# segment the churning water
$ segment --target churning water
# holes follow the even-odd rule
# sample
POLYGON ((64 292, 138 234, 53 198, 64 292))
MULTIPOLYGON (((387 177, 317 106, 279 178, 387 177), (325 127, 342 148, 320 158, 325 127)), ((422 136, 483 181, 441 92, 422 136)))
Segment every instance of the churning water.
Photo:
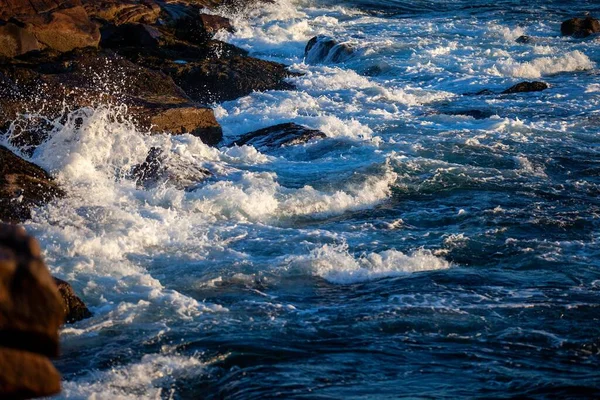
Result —
POLYGON ((33 156, 31 160, 52 172, 69 192, 69 197, 37 210, 27 228, 41 239, 53 275, 69 280, 94 312, 94 317, 63 329, 63 355, 57 364, 64 376, 64 398, 304 398, 309 399, 511 397, 599 397, 600 393, 600 38, 575 39, 560 37, 560 21, 600 10, 596 1, 368 1, 279 1, 242 16, 234 16, 239 31, 219 36, 261 58, 283 62, 304 75, 290 80, 299 90, 260 93, 214 106, 228 141, 252 130, 291 121, 324 131, 328 139, 272 150, 249 147, 211 149, 192 136, 147 135, 114 115, 125 112, 117 106, 76 111, 33 156), (163 148, 173 169, 187 175, 202 166, 215 175, 187 192, 167 183, 146 190, 138 189, 125 172, 144 160, 151 146, 163 148), (304 46, 317 34, 326 34, 354 49, 337 62, 305 63, 304 46), (498 93, 523 80, 543 80, 552 87, 540 93, 477 96, 463 95, 488 89, 498 93), (534 40, 521 45, 514 40, 525 34, 534 40))

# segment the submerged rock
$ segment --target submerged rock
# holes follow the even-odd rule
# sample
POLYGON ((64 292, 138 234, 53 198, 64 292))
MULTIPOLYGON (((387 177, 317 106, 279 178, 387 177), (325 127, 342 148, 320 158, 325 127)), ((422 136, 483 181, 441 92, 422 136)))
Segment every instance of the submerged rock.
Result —
POLYGON ((136 180, 138 186, 148 189, 155 187, 160 184, 170 184, 180 189, 188 189, 200 183, 213 174, 210 171, 199 166, 192 165, 174 154, 167 155, 162 149, 153 146, 150 150, 144 162, 133 167, 130 173, 131 177, 136 180))
POLYGON ((4 146, 0 146, 0 221, 12 223, 21 222, 31 217, 31 212, 32 208, 42 205, 57 197, 62 197, 64 193, 48 174, 46 171, 35 165, 20 158, 4 146))
POLYGON ((34 50, 38 50, 48 48, 64 52, 78 48, 90 46, 94 47, 98 45, 100 38, 99 28, 90 19, 85 9, 79 0, 43 0, 39 1, 19 0, 11 0, 0 3, 0 30, 0 55, 12 57, 34 50))
POLYGON ((522 82, 517 84, 502 92, 502 94, 509 94, 518 93, 533 92, 542 91, 548 89, 549 85, 547 83, 538 81, 533 81, 531 82, 522 82))
POLYGON ((445 113, 447 114, 457 116, 468 116, 473 118, 477 120, 485 119, 489 118, 494 115, 494 113, 490 111, 484 110, 472 109, 470 110, 466 110, 450 111, 445 113))
POLYGON ((354 50, 348 43, 340 43, 330 37, 321 35, 312 38, 308 43, 305 49, 305 58, 307 63, 317 63, 324 62, 339 63, 347 60, 353 55, 354 50))
POLYGON ((518 37, 515 41, 520 44, 529 44, 535 41, 534 40, 532 37, 525 35, 521 35, 523 36, 518 37))
POLYGON ((536 81, 526 82, 521 82, 499 93, 493 91, 489 89, 484 89, 480 91, 473 93, 466 93, 463 95, 472 96, 479 96, 501 94, 507 94, 522 93, 542 91, 548 89, 549 85, 544 82, 536 81))
POLYGON ((271 148, 302 144, 314 139, 325 138, 326 136, 323 132, 305 127, 294 123, 285 123, 245 134, 231 144, 239 146, 246 145, 251 145, 257 148, 271 148))
POLYGON ((60 375, 51 363, 48 357, 57 357, 59 350, 59 339, 58 330, 64 320, 63 309, 58 291, 42 259, 39 244, 20 227, 10 225, 0 224, 0 398, 28 398, 54 395, 60 391, 60 375))
POLYGON ((590 16, 584 18, 573 18, 563 22, 561 26, 561 31, 562 35, 575 37, 582 38, 589 36, 592 34, 600 32, 600 21, 590 16))
POLYGON ((66 323, 72 323, 91 317, 92 314, 84 303, 75 293, 71 285, 65 281, 54 277, 54 281, 57 287, 62 300, 63 307, 66 323))

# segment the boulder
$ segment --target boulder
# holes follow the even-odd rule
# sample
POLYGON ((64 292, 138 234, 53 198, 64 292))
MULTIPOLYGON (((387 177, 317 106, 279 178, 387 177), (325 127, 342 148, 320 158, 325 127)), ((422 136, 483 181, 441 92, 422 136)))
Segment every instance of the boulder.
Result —
POLYGON ((76 48, 91 46, 96 48, 100 39, 99 27, 90 20, 86 11, 81 5, 80 0, 42 0, 33 2, 26 0, 11 0, 0 4, 0 21, 4 21, 0 30, 0 55, 7 57, 13 57, 34 50, 48 48, 63 52, 69 51, 76 48))
POLYGON ((561 26, 561 31, 562 35, 575 37, 582 38, 589 36, 592 34, 600 32, 600 21, 590 16, 584 18, 573 18, 563 22, 561 26))
POLYGON ((92 314, 83 302, 75 293, 71 285, 65 281, 57 278, 53 278, 62 299, 62 302, 66 323, 73 323, 91 317, 92 314))
POLYGON ((239 146, 246 145, 251 145, 257 148, 276 148, 293 145, 302 144, 315 139, 325 138, 327 136, 319 130, 310 129, 304 126, 293 123, 285 123, 263 129, 245 134, 230 144, 230 146, 235 145, 239 146))
POLYGON ((221 102, 236 99, 250 94, 256 91, 260 92, 271 90, 290 90, 295 89, 293 85, 284 80, 296 74, 288 72, 286 65, 246 56, 234 56, 230 58, 215 58, 207 59, 197 62, 189 62, 182 64, 171 61, 163 62, 160 69, 172 78, 178 85, 182 87, 193 100, 204 103, 221 102))
POLYGON ((522 82, 517 84, 502 92, 502 94, 509 94, 518 93, 533 92, 542 91, 548 89, 549 85, 547 83, 538 81, 533 81, 531 82, 522 82))
MULTIPOLYGON (((6 84, 0 88, 0 127, 14 120, 19 114, 27 111, 38 111, 48 118, 57 118, 65 113, 65 105, 70 109, 108 104, 127 105, 129 115, 140 129, 158 133, 169 132, 176 134, 189 133, 197 136, 209 144, 215 144, 221 139, 222 131, 211 109, 193 102, 171 79, 163 73, 139 66, 109 51, 100 51, 93 49, 86 49, 58 55, 50 54, 43 59, 32 57, 18 60, 6 65, 0 65, 0 81, 6 84)), ((16 144, 34 146, 44 139, 43 134, 49 131, 41 129, 41 136, 37 133, 21 136, 21 141, 25 138, 33 142, 16 144)))
POLYGON ((0 398, 28 398, 54 395, 60 391, 60 376, 47 357, 57 357, 59 349, 59 336, 58 331, 64 320, 63 309, 58 291, 41 256, 41 250, 37 241, 27 235, 21 227, 10 225, 0 224, 0 398))
POLYGON ((12 223, 21 222, 31 217, 31 212, 32 208, 40 206, 57 197, 62 197, 64 193, 48 174, 41 168, 19 157, 4 146, 0 146, 0 221, 12 223))
POLYGON ((151 148, 145 161, 133 167, 130 173, 131 178, 136 180, 137 185, 142 188, 149 189, 161 184, 169 184, 181 189, 189 189, 200 183, 212 175, 207 169, 192 164, 173 153, 168 155, 160 148, 155 147, 151 148))
POLYGON ((348 60, 354 53, 354 49, 347 43, 340 43, 330 37, 321 35, 313 38, 309 41, 305 49, 305 58, 307 63, 314 64, 323 62, 338 63, 348 60))

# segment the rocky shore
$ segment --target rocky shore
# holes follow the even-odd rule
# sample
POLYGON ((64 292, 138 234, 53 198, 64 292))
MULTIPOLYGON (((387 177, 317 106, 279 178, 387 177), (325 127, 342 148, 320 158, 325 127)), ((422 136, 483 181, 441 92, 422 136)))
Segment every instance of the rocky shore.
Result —
MULTIPOLYGON (((33 210, 68 194, 47 172, 26 160, 52 131, 53 124, 63 122, 72 110, 109 104, 126 106, 128 119, 140 130, 149 133, 192 134, 211 147, 223 143, 223 134, 211 104, 236 99, 257 91, 295 89, 286 79, 295 75, 285 65, 252 57, 244 50, 214 38, 220 30, 235 31, 231 20, 215 14, 222 10, 240 12, 257 1, 246 0, 8 0, 0 4, 0 133, 6 137, 6 146, 0 145, 0 223, 0 260, 0 381, 0 395, 18 398, 52 395, 60 391, 60 376, 48 359, 58 356, 58 329, 65 323, 74 323, 93 315, 66 281, 51 277, 42 259, 40 246, 20 228, 13 225, 31 219, 33 210)), ((325 133, 287 122, 246 134, 225 146, 251 145, 263 151, 325 138, 325 133)), ((161 149, 152 147, 145 161, 131 169, 130 175, 142 189, 167 180, 183 188, 211 176, 211 171, 199 167, 182 177, 169 169, 161 149)), ((307 44, 305 56, 308 63, 340 63, 352 56, 354 48, 332 38, 317 36, 307 44)), ((600 21, 588 17, 566 21, 561 25, 561 34, 582 39, 600 31, 600 21)), ((515 95, 546 90, 549 84, 537 81, 520 83, 498 93, 487 90, 464 95, 515 95)), ((528 45, 536 39, 522 36, 516 42, 528 45)), ((480 117, 480 110, 469 110, 460 114, 480 117)))

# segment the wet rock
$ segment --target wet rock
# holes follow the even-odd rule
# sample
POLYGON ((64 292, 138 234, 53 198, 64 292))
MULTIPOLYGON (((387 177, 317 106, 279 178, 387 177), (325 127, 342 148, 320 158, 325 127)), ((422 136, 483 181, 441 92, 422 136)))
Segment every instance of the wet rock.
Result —
POLYGON ((294 123, 287 123, 270 127, 246 134, 230 144, 239 146, 246 145, 251 145, 257 148, 275 148, 293 145, 302 144, 315 139, 325 138, 326 136, 323 132, 305 127, 294 123))
POLYGON ((534 42, 534 40, 532 37, 525 35, 521 35, 523 36, 518 37, 515 41, 520 44, 529 44, 534 42))
POLYGON ((133 179, 135 179, 138 186, 147 189, 153 188, 160 184, 170 184, 180 189, 189 189, 200 183, 212 175, 210 171, 197 165, 194 165, 174 154, 167 155, 162 149, 153 146, 150 150, 144 162, 133 167, 130 174, 133 179))
POLYGON ((153 0, 82 0, 83 5, 90 17, 96 19, 104 21, 117 26, 128 23, 137 23, 152 24, 157 22, 161 11, 159 4, 153 0))
POLYGON ((350 58, 354 54, 354 50, 348 43, 339 43, 334 39, 327 36, 316 36, 309 41, 305 49, 305 56, 306 62, 312 64, 324 62, 337 63, 343 62, 350 58))
POLYGON ((69 283, 57 278, 53 278, 62 299, 62 301, 65 318, 65 323, 73 323, 91 317, 92 314, 82 300, 77 296, 69 283))
POLYGON ((489 89, 484 89, 475 93, 468 93, 465 95, 475 95, 479 96, 484 95, 492 95, 496 93, 489 89))
POLYGON ((502 94, 509 94, 518 93, 533 92, 542 91, 547 89, 550 87, 545 82, 535 81, 530 82, 522 82, 517 84, 502 92, 502 94))
POLYGON ((563 22, 561 26, 561 31, 562 35, 575 37, 582 38, 589 36, 592 34, 600 32, 600 21, 590 16, 584 18, 573 18, 563 22))
POLYGON ((38 1, 18 0, 12 0, 0 3, 0 21, 5 21, 0 33, 0 55, 11 57, 33 50, 48 48, 64 52, 77 48, 90 46, 94 47, 98 45, 100 38, 99 28, 90 20, 86 11, 79 0, 42 0, 38 1))
MULTIPOLYGON (((139 66, 111 52, 86 49, 58 55, 49 54, 47 58, 19 59, 8 65, 0 65, 0 79, 6 83, 6 87, 0 87, 0 127, 14 120, 18 114, 27 110, 41 113, 47 118, 57 118, 64 114, 66 105, 72 109, 88 106, 96 106, 108 104, 127 105, 129 115, 140 129, 158 133, 169 132, 177 134, 190 133, 210 144, 218 143, 222 135, 221 129, 214 116, 213 110, 193 102, 173 80, 161 72, 139 66)), ((44 139, 32 134, 31 140, 37 140, 37 143, 24 143, 33 147, 44 139)))
POLYGON ((270 90, 291 90, 295 87, 284 80, 296 74, 288 72, 286 65, 244 56, 235 56, 230 58, 218 58, 208 59, 198 62, 190 62, 183 64, 172 62, 164 62, 161 66, 161 70, 173 78, 176 83, 183 88, 190 97, 196 101, 204 103, 221 102, 239 98, 256 91, 260 92, 270 90))
POLYGON ((64 316, 60 296, 47 268, 42 260, 40 247, 36 240, 29 237, 21 227, 10 225, 0 224, 0 398, 28 398, 54 395, 60 391, 60 376, 47 357, 57 357, 59 349, 59 339, 58 330, 64 320, 64 316))
POLYGON ((44 170, 37 166, 20 158, 4 146, 0 146, 0 221, 12 223, 21 222, 31 217, 31 212, 32 208, 42 205, 57 197, 62 197, 64 193, 48 174, 44 170))
POLYGON ((162 36, 161 32, 156 28, 150 25, 142 24, 127 23, 120 25, 106 25, 101 30, 101 46, 105 48, 135 47, 146 48, 158 47, 162 36))
POLYGON ((474 109, 470 109, 472 110, 465 110, 451 111, 446 113, 450 115, 461 116, 468 116, 473 118, 477 120, 485 119, 489 118, 494 115, 494 113, 490 111, 474 109))

